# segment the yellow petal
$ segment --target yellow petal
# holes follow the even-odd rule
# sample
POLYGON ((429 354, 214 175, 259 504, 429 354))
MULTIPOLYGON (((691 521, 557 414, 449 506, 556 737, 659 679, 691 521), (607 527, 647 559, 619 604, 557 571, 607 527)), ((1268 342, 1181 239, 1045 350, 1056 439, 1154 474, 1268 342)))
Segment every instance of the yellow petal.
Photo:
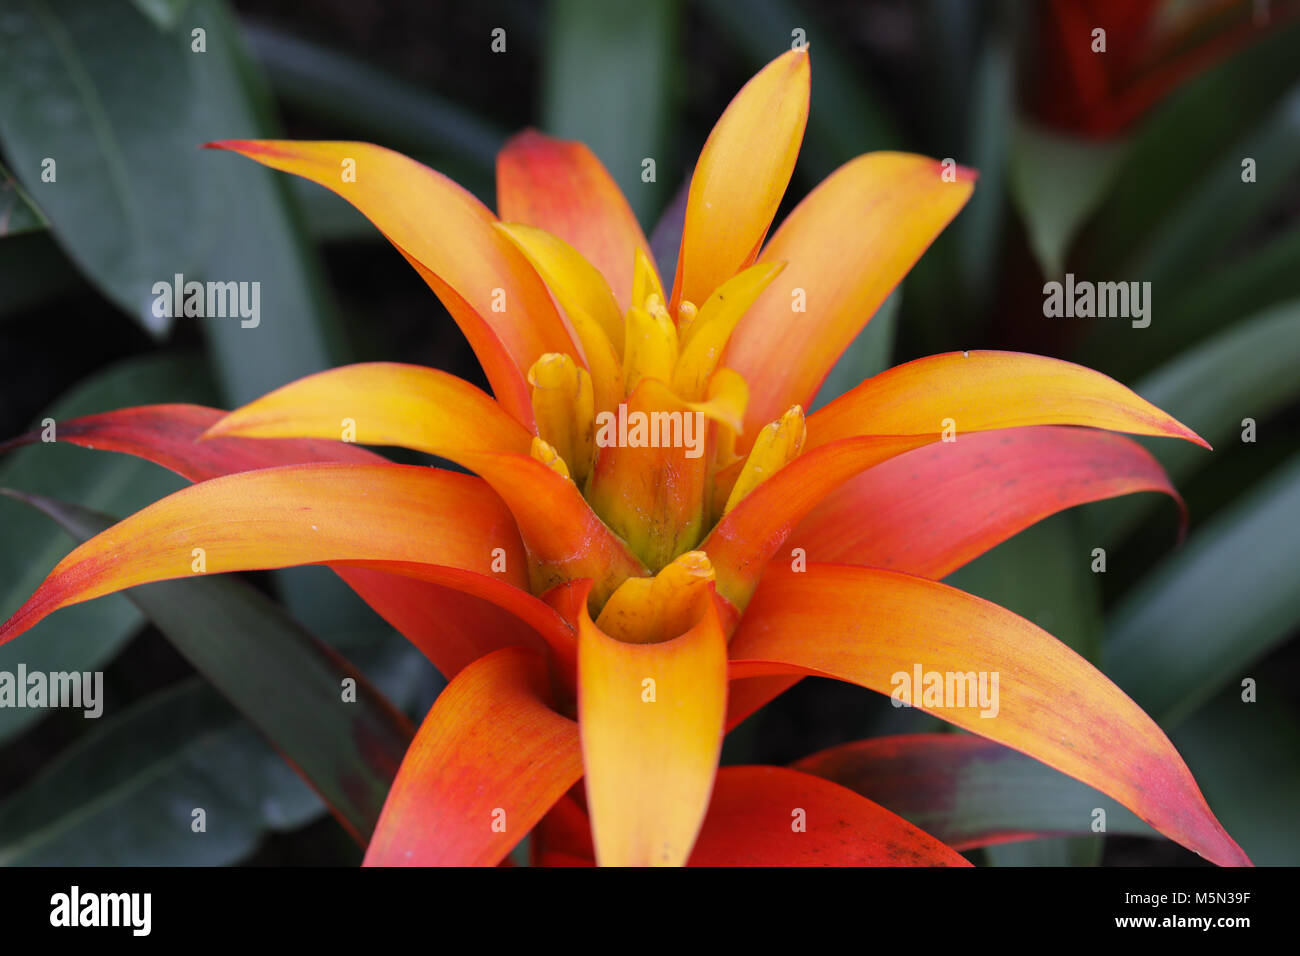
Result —
POLYGON ((591 379, 587 371, 577 366, 570 356, 549 353, 540 358, 529 372, 529 382, 532 387, 532 403, 539 435, 565 463, 579 485, 585 481, 593 459, 594 418, 595 412, 591 379))
POLYGON ((743 425, 749 392, 747 384, 743 378, 731 369, 723 368, 716 371, 709 382, 707 399, 701 402, 691 401, 682 401, 683 406, 691 410, 700 412, 708 418, 725 426, 725 430, 734 433, 739 431, 743 425))
MULTIPOLYGON (((678 356, 678 345, 676 329, 664 309, 660 305, 653 313, 639 307, 630 308, 626 317, 626 332, 623 368, 623 388, 626 395, 632 394, 643 379, 656 379, 663 382, 670 382, 678 356)), ((653 303, 656 299, 652 296, 647 300, 653 303)))
POLYGON ((639 248, 635 251, 634 260, 634 274, 632 298, 631 306, 643 306, 650 295, 655 295, 662 301, 664 297, 664 291, 653 261, 645 251, 639 248))
POLYGON ((1012 352, 971 350, 930 356, 900 365, 873 377, 816 412, 808 421, 808 449, 853 435, 942 435, 949 421, 952 438, 958 441, 964 432, 1047 424, 1087 426, 1142 435, 1177 436, 1209 448, 1195 433, 1123 385, 1101 373, 1076 364, 1041 356, 1012 352))
MULTIPOLYGON (((395 443, 450 459, 483 477, 510 508, 526 541, 534 593, 570 580, 587 577, 594 579, 593 599, 599 605, 625 577, 646 571, 593 512, 576 486, 531 457, 531 436, 480 392, 477 399, 496 411, 481 427, 494 435, 500 429, 511 444, 489 444, 482 430, 466 429, 463 422, 441 420, 437 403, 424 396, 408 416, 393 399, 402 389, 363 388, 363 380, 352 380, 345 390, 341 384, 355 366, 299 380, 225 417, 210 429, 206 436, 304 437, 339 438, 339 409, 330 404, 346 392, 346 406, 353 412, 358 443, 395 443)), ((464 416, 472 424, 480 419, 464 416)))
POLYGON ((411 448, 442 455, 454 450, 527 452, 532 435, 485 393, 461 379, 444 372, 422 366, 379 362, 350 365, 307 376, 284 386, 228 414, 211 426, 204 437, 240 436, 262 438, 314 437, 411 448))
POLYGON ((784 263, 764 263, 746 269, 717 288, 686 327, 681 330, 681 353, 674 372, 673 385, 678 394, 693 399, 703 394, 706 384, 716 368, 733 330, 747 310, 784 267, 784 263))
POLYGON ((949 182, 940 163, 927 157, 897 153, 873 153, 854 159, 831 174, 790 213, 762 252, 761 262, 786 261, 785 271, 754 303, 733 333, 723 360, 753 384, 764 383, 748 411, 745 447, 761 426, 795 403, 807 406, 839 357, 893 289, 972 194, 974 173, 955 167, 949 182))
POLYGON ((472 345, 499 400, 523 422, 527 419, 527 393, 521 377, 541 353, 572 350, 572 337, 535 272, 512 244, 490 227, 496 217, 474 196, 443 175, 392 150, 362 142, 232 141, 209 143, 209 147, 232 150, 266 166, 307 178, 337 193, 370 219, 418 270, 446 306, 472 345))
POLYGON ((512 222, 497 224, 496 228, 508 237, 532 263, 567 312, 576 307, 596 321, 616 351, 621 354, 623 346, 623 312, 604 277, 579 251, 559 237, 534 226, 512 222))
POLYGON ((802 450, 806 436, 806 428, 802 408, 796 405, 789 409, 780 419, 765 426, 757 438, 728 497, 724 511, 729 511, 752 491, 799 455, 802 450))
POLYGON ((699 602, 715 578, 712 565, 703 551, 691 551, 677 557, 653 578, 628 578, 613 594, 596 620, 597 627, 609 636, 626 643, 658 643, 680 635, 690 628, 699 615, 699 602))
POLYGON ((706 812, 720 754, 727 689, 726 642, 713 601, 706 595, 696 624, 674 640, 648 644, 623 643, 600 631, 583 612, 579 620, 579 718, 587 796, 597 861, 601 865, 629 866, 682 865, 686 862, 706 812))
POLYGON ((572 476, 565 462, 558 454, 555 448, 540 438, 533 438, 530 453, 532 457, 563 478, 572 480, 572 476))
POLYGON ((775 59, 741 89, 718 121, 705 144, 691 179, 671 308, 675 312, 680 301, 702 302, 723 282, 754 261, 783 196, 793 170, 807 120, 810 86, 809 56, 806 50, 792 50, 775 59))

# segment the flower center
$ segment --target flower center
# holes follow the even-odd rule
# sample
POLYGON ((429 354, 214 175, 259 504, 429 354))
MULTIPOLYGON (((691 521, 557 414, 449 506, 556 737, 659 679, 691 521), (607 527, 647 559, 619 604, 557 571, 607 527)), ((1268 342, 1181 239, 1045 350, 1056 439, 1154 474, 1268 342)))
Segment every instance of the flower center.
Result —
POLYGON ((549 353, 539 357, 527 374, 538 433, 532 448, 533 456, 577 485, 600 518, 625 541, 651 572, 658 572, 698 545, 712 525, 755 487, 798 454, 803 444, 803 411, 796 406, 759 433, 747 458, 736 454, 748 397, 748 385, 738 373, 719 364, 738 320, 781 268, 780 264, 762 264, 743 271, 718 288, 701 307, 683 300, 672 315, 652 266, 638 254, 634 275, 633 303, 625 313, 620 344, 614 342, 618 329, 592 343, 584 338, 588 369, 567 354, 549 353), (596 346, 610 357, 604 362, 591 361, 596 346))

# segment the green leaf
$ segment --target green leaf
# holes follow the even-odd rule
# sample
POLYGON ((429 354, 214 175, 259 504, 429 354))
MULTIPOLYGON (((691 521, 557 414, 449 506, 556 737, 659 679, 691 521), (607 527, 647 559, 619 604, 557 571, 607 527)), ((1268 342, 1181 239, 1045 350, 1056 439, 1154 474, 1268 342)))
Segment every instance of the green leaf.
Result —
MULTIPOLYGON (((133 588, 125 592, 186 659, 250 720, 310 783, 340 821, 363 843, 369 838, 414 730, 408 721, 350 663, 300 627, 280 606, 238 579, 224 576, 170 581, 133 588)), ((45 496, 1 490, 49 516, 81 543, 116 523, 114 518, 45 496)))
POLYGON ((0 24, 0 130, 13 170, 42 208, 67 253, 118 306, 155 334, 167 330, 172 321, 153 315, 151 285, 173 271, 194 272, 202 240, 201 209, 177 155, 195 146, 184 120, 193 101, 192 80, 181 44, 156 29, 128 2, 71 2, 55 5, 43 0, 25 0, 10 6, 0 24))
POLYGON ((973 115, 968 133, 970 154, 969 161, 979 173, 979 179, 967 207, 952 225, 958 243, 956 267, 964 289, 965 311, 984 315, 992 304, 1002 248, 1009 148, 1014 109, 1014 65, 1010 44, 995 34, 987 41, 978 61, 974 78, 973 115))
POLYGON ((315 242, 367 240, 375 242, 383 239, 382 233, 353 206, 345 200, 328 190, 322 189, 314 182, 295 176, 288 184, 296 206, 301 209, 305 228, 315 242))
POLYGON ((1278 25, 1235 56, 1191 78, 1135 130, 1121 168, 1114 177, 1114 187, 1097 213, 1087 244, 1087 269, 1091 277, 1128 278, 1130 260, 1168 220, 1178 205, 1202 187, 1203 179, 1215 166, 1235 165, 1239 176, 1242 156, 1239 140, 1260 123, 1295 84, 1295 49, 1300 37, 1300 22, 1278 25))
POLYGON ((208 238, 200 280, 260 282, 261 323, 255 328, 244 328, 240 321, 219 318, 201 320, 226 401, 234 406, 245 403, 289 381, 340 363, 347 359, 337 316, 318 261, 307 243, 285 177, 228 153, 194 149, 198 144, 222 138, 256 138, 275 134, 268 91, 243 45, 237 25, 221 0, 195 0, 187 23, 207 30, 208 53, 192 56, 197 95, 192 114, 193 129, 184 160, 191 169, 192 186, 203 198, 208 238))
MULTIPOLYGON (((243 328, 241 322, 224 319, 203 320, 203 328, 227 405, 244 404, 294 379, 346 361, 347 353, 317 259, 307 244, 291 195, 290 178, 226 152, 191 149, 198 189, 202 194, 212 239, 205 255, 206 278, 260 282, 262 320, 258 328, 243 328)), ((197 92, 194 144, 225 138, 257 138, 275 133, 268 89, 245 48, 238 26, 221 0, 195 0, 185 23, 207 30, 208 54, 194 57, 197 92)), ((290 568, 275 574, 286 603, 297 619, 315 627, 321 620, 370 620, 373 616, 343 583, 329 574, 322 585, 315 569, 290 568)))
MULTIPOLYGON (((1028 865, 1033 858, 1045 865, 1065 865, 1060 847, 1073 844, 1099 849, 1101 840, 1092 832, 1095 809, 1104 809, 1106 834, 1163 838, 1129 810, 1098 791, 1011 748, 984 741, 980 748, 964 753, 960 759, 942 762, 925 748, 898 748, 855 761, 847 757, 836 759, 833 779, 895 812, 945 843, 962 844, 995 833, 1071 834, 1073 838, 1043 838, 986 847, 985 852, 995 851, 996 865, 1028 865)), ((796 761, 795 768, 816 772, 815 755, 806 768, 796 761)))
POLYGON ((232 863, 251 851, 265 832, 301 826, 320 812, 317 796, 217 693, 195 678, 144 699, 119 716, 106 719, 47 766, 29 784, 0 804, 0 864, 33 866, 46 865, 218 865, 232 863), (193 832, 194 809, 204 810, 206 832, 193 832))
POLYGON ((543 71, 543 125, 551 134, 585 142, 607 167, 643 223, 665 204, 667 185, 657 182, 660 172, 666 173, 668 97, 671 90, 671 52, 677 16, 676 0, 646 0, 633 4, 601 4, 583 0, 553 0, 550 6, 550 27, 543 71), (656 159, 656 182, 642 182, 643 159, 656 159))
POLYGON ((191 0, 132 0, 136 7, 150 19, 159 29, 168 30, 175 26, 184 10, 189 4, 191 0))
POLYGON ((188 30, 162 33, 126 0, 23 0, 0 21, 0 131, 15 174, 41 206, 67 255, 108 298, 156 335, 177 321, 199 323, 211 345, 227 402, 241 404, 294 378, 332 365, 333 314, 288 206, 286 187, 257 165, 197 148, 209 139, 264 136, 269 109, 226 9, 216 0, 195 1, 187 11, 186 26, 204 31, 202 52, 188 30), (177 274, 186 281, 258 283, 260 305, 257 327, 244 327, 240 316, 172 319, 155 315, 155 283, 171 283, 177 274), (42 163, 54 159, 55 181, 41 181, 42 163))
POLYGON ((1243 138, 1232 152, 1215 161, 1196 185, 1168 215, 1133 262, 1132 272, 1162 288, 1176 287, 1219 261, 1235 242, 1266 215, 1275 212, 1282 197, 1294 185, 1296 172, 1300 167, 1300 84, 1256 128, 1243 138), (1255 162, 1255 180, 1244 182, 1243 159, 1248 157, 1255 162))
POLYGON ((1013 45, 999 19, 988 26, 982 49, 973 57, 972 37, 959 37, 969 11, 955 12, 949 0, 927 3, 928 32, 942 38, 937 43, 950 53, 951 62, 941 71, 945 79, 930 76, 925 83, 924 101, 940 103, 927 125, 936 156, 975 168, 979 177, 969 202, 952 224, 944 230, 904 279, 906 298, 900 323, 901 350, 908 354, 946 351, 985 339, 1003 255, 1002 236, 1005 230, 1011 140, 1015 113, 1013 45), (942 123, 934 122, 941 113, 950 117, 942 123))
POLYGON ((1176 321, 1149 327, 1157 341, 1148 344, 1139 354, 1166 355, 1219 331, 1227 324, 1225 317, 1251 315, 1271 305, 1300 296, 1300 270, 1295 269, 1295 263, 1300 260, 1300 224, 1292 227, 1236 256, 1222 259, 1214 269, 1207 269, 1203 277, 1189 282, 1170 310, 1176 321))
POLYGON ((1300 229, 1290 223, 1280 234, 1268 235, 1269 218, 1275 217, 1300 168, 1300 86, 1296 86, 1258 124, 1211 161, 1197 179, 1164 211, 1162 219, 1149 224, 1144 242, 1134 247, 1123 264, 1115 263, 1108 277, 1151 281, 1155 306, 1151 326, 1134 338, 1126 325, 1098 320, 1088 328, 1078 359, 1123 378, 1134 377, 1231 324, 1233 320, 1300 293, 1300 270, 1295 269, 1300 241, 1300 229), (1257 164, 1255 182, 1243 182, 1242 163, 1247 156, 1257 164))
MULTIPOLYGON (((975 72, 985 28, 996 29, 996 13, 989 8, 959 0, 921 0, 912 6, 915 11, 916 48, 918 100, 925 105, 914 121, 922 126, 926 143, 954 144, 954 135, 966 135, 972 106, 971 82, 975 72)), ((954 147, 942 150, 944 156, 954 155, 954 147)))
POLYGON ((1022 120, 1015 126, 1009 170, 1011 195, 1025 224, 1031 248, 1045 277, 1055 280, 1063 275, 1066 255, 1078 231, 1096 209, 1110 186, 1124 154, 1124 144, 1095 142, 1066 136, 1033 125, 1022 120))
POLYGON ((1232 327, 1241 317, 1248 317, 1283 302, 1300 297, 1300 271, 1294 267, 1300 259, 1300 224, 1294 226, 1235 256, 1222 258, 1202 275, 1177 286, 1169 304, 1161 303, 1151 325, 1141 331, 1140 347, 1131 339, 1120 340, 1116 337, 1129 334, 1126 327, 1104 322, 1094 324, 1076 357, 1076 362, 1103 369, 1122 380, 1131 380, 1164 362, 1171 361, 1178 353, 1232 327))
MULTIPOLYGON (((1238 441, 1244 418, 1261 422, 1300 397, 1300 378, 1293 373, 1300 364, 1300 299, 1269 310, 1231 328, 1195 349, 1190 349, 1137 384, 1134 391, 1190 427, 1220 451, 1238 441)), ((1133 495, 1088 512, 1090 535, 1112 541, 1132 530, 1141 517, 1159 504, 1153 496, 1133 495)), ((1215 459, 1216 455, 1190 443, 1138 438, 1159 459, 1177 487, 1215 459)))
POLYGON ((1295 866, 1300 863, 1300 818, 1294 810, 1300 805, 1300 716, 1267 690, 1255 704, 1241 701, 1239 689, 1230 689, 1178 726, 1171 737, 1195 776, 1216 816, 1258 866, 1295 866))
POLYGON ((1105 672, 1162 726, 1172 727, 1206 701, 1218 687, 1249 675, 1243 670, 1288 636, 1300 622, 1300 588, 1296 588, 1295 571, 1300 562, 1300 455, 1296 455, 1238 502, 1216 516, 1185 545, 1128 593, 1112 615, 1104 647, 1105 672))
MULTIPOLYGON (((135 511, 185 485, 180 478, 149 463, 125 456, 105 454, 55 442, 21 449, 0 458, 0 485, 73 499, 93 508, 123 514, 135 511)), ((143 618, 124 597, 115 596, 67 609, 43 621, 26 634, 0 648, 0 670, 13 671, 20 661, 33 671, 96 670, 112 659, 142 624, 143 618)), ((211 390, 200 362, 164 356, 130 360, 88 380, 57 402, 42 417, 58 422, 84 414, 142 403, 211 401, 211 390)), ((0 540, 0 615, 7 617, 34 592, 49 570, 69 550, 66 536, 42 517, 12 500, 0 498, 0 524, 5 530, 0 540)), ((9 738, 42 716, 41 710, 0 708, 0 741, 9 738)))
POLYGON ((45 218, 27 193, 0 162, 0 238, 44 229, 48 224, 45 218))
MULTIPOLYGON (((98 719, 89 733, 49 763, 24 787, 0 803, 0 865, 219 865, 233 863, 248 854, 266 833, 300 827, 326 811, 318 796, 274 749, 209 685, 195 677, 137 702, 123 713, 98 719), (207 810, 207 833, 194 834, 191 813, 196 806, 207 810)), ((379 687, 413 716, 421 716, 429 707, 428 678, 436 675, 428 661, 405 640, 390 632, 386 641, 349 649, 349 653, 379 687)))

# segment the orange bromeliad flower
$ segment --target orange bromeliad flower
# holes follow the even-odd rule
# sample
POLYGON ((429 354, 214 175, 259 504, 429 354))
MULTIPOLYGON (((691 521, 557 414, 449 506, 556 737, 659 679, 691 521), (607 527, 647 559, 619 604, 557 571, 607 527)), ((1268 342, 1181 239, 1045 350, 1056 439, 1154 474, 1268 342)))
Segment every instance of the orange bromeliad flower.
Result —
POLYGON ((74 550, 0 632, 7 641, 57 609, 132 586, 192 574, 199 547, 208 573, 327 563, 451 680, 426 717, 395 780, 367 853, 367 863, 497 864, 530 831, 539 863, 965 864, 957 851, 1019 835, 996 828, 945 843, 854 790, 865 763, 905 755, 917 766, 944 767, 1005 744, 1108 794, 1166 835, 1219 864, 1249 863, 1209 810, 1185 764, 1157 725, 1090 664, 1030 622, 937 580, 1042 517, 1077 503, 1148 489, 1177 496, 1154 458, 1117 431, 1204 441, 1114 380, 1073 364, 1030 355, 975 351, 926 357, 873 377, 811 416, 803 411, 841 352, 972 192, 975 174, 915 155, 865 154, 835 171, 764 241, 791 175, 808 115, 810 56, 795 50, 775 59, 739 92, 706 141, 691 182, 675 279, 664 287, 627 203, 587 148, 527 131, 505 146, 498 164, 499 218, 445 177, 392 151, 361 143, 265 141, 212 144, 334 189, 373 221, 440 297, 481 360, 495 398, 444 372, 402 364, 359 364, 303 378, 229 414, 193 406, 136 407, 60 424, 60 438, 151 458, 199 483, 150 506, 74 550), (717 766, 725 732, 807 674, 836 678, 896 696, 914 673, 920 680, 900 698, 982 737, 925 735, 833 749, 790 768, 717 766), (474 474, 392 463, 341 438, 430 452, 474 474), (975 693, 975 677, 992 676, 993 702, 975 693))

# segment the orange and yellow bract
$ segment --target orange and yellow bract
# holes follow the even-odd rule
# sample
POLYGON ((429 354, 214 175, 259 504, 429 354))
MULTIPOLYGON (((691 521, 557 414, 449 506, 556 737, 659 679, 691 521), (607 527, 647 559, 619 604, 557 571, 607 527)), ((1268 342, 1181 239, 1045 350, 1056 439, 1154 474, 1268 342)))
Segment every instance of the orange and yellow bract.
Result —
MULTIPOLYGON (((767 237, 796 160, 809 108, 810 54, 799 49, 776 58, 738 93, 708 138, 692 176, 673 286, 664 286, 639 225, 607 172, 584 146, 527 131, 505 145, 498 164, 499 217, 447 178, 393 151, 357 142, 230 141, 212 144, 333 189, 369 217, 436 292, 479 356, 493 396, 441 371, 387 362, 349 366, 296 381, 230 414, 192 406, 145 406, 60 424, 60 438, 157 460, 196 481, 75 549, 0 630, 5 642, 59 608, 139 584, 192 574, 191 549, 204 547, 208 573, 327 563, 450 679, 409 748, 367 852, 368 864, 496 864, 530 831, 538 863, 627 865, 820 863, 964 865, 956 850, 851 789, 856 751, 845 750, 792 768, 717 766, 725 732, 805 675, 831 676, 889 694, 892 674, 914 668, 1001 673, 999 713, 983 718, 976 703, 933 710, 948 722, 1042 761, 1110 795, 1165 834, 1220 865, 1249 862, 1211 813, 1182 759, 1156 724, 1089 663, 1027 620, 936 580, 1040 518, 1074 504, 1144 490, 1177 496, 1152 456, 1120 432, 1204 441, 1120 384, 1080 366, 1026 354, 974 351, 923 358, 875 376, 812 415, 804 412, 836 359, 973 191, 975 174, 915 155, 877 152, 849 161, 821 184, 767 237), (599 421, 611 414, 701 416, 703 445, 602 442, 599 421), (349 426, 360 444, 405 446, 454 461, 473 474, 397 464, 340 439, 349 426), (949 419, 958 440, 939 441, 949 419)), ((950 749, 941 737, 898 738, 921 757, 950 749)), ((963 839, 961 850, 1021 834, 990 832, 963 839)))

